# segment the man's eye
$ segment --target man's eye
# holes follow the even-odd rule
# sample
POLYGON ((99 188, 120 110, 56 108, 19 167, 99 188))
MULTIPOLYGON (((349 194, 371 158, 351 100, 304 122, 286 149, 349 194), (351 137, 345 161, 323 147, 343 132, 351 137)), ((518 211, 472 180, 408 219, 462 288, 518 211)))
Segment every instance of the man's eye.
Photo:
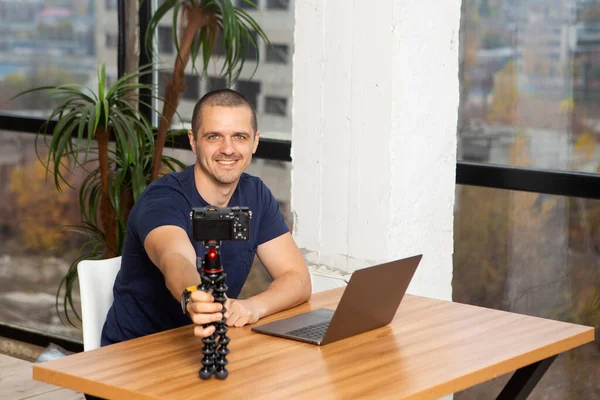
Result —
POLYGON ((246 139, 247 138, 243 135, 239 134, 235 136, 237 138, 235 139, 242 140, 246 139))
POLYGON ((214 140, 218 139, 218 135, 214 134, 216 135, 209 135, 208 138, 210 140, 214 140))

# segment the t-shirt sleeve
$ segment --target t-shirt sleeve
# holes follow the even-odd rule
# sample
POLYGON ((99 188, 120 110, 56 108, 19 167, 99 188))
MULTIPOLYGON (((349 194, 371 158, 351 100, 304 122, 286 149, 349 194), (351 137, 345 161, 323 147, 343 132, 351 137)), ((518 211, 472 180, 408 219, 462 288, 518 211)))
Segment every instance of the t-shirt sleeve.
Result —
POLYGON ((280 210, 279 204, 265 184, 261 181, 262 212, 260 216, 258 240, 258 245, 262 244, 282 235, 290 231, 280 210))
POLYGON ((161 226, 170 225, 178 226, 187 231, 190 223, 189 216, 191 210, 191 206, 185 195, 176 189, 171 187, 159 186, 161 187, 150 188, 136 203, 136 210, 134 218, 129 228, 134 230, 142 243, 144 243, 146 236, 153 230, 161 226))

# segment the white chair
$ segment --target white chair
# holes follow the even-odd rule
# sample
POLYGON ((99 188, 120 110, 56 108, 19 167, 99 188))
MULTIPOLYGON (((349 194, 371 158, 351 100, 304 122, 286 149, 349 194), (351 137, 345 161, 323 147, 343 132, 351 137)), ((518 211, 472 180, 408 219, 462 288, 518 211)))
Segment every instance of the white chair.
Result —
POLYGON ((80 295, 82 314, 82 322, 84 351, 89 351, 100 347, 101 339, 101 332, 109 310, 113 302, 113 288, 114 282, 121 265, 121 256, 103 260, 84 260, 79 263, 77 267, 80 289, 80 295))
POLYGON ((324 274, 319 273, 309 270, 312 286, 312 293, 316 293, 327 290, 347 285, 347 281, 341 277, 331 276, 324 274))

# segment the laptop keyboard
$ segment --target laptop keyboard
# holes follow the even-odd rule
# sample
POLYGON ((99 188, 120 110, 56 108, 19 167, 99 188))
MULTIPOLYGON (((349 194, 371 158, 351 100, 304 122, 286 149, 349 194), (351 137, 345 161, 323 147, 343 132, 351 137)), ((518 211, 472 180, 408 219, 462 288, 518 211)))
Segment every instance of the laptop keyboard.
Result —
POLYGON ((331 321, 323 322, 293 330, 286 333, 289 335, 295 336, 311 340, 320 340, 324 335, 331 321))

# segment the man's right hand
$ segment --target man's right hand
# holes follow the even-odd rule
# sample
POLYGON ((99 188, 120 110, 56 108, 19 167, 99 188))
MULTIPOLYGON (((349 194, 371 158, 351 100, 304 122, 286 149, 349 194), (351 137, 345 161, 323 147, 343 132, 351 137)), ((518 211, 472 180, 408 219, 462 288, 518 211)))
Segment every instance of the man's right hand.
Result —
POLYGON ((215 330, 214 324, 207 327, 203 326, 220 320, 224 317, 221 312, 223 305, 214 301, 212 294, 200 290, 196 290, 191 293, 189 301, 187 305, 187 310, 194 324, 194 336, 205 338, 213 334, 215 330))

